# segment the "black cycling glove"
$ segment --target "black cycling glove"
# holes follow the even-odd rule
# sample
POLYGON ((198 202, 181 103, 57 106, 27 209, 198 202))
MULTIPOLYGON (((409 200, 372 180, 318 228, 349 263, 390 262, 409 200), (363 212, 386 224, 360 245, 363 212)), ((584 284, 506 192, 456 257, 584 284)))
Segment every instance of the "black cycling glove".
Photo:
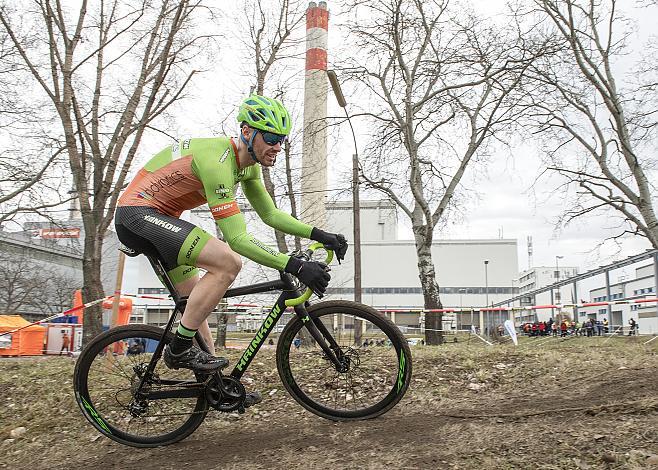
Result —
POLYGON ((285 271, 296 276, 300 281, 314 292, 318 297, 322 298, 326 290, 331 277, 329 273, 330 268, 325 263, 313 261, 304 261, 294 257, 291 257, 285 269, 285 271))
POLYGON ((327 248, 334 252, 339 262, 344 259, 348 246, 346 239, 342 234, 334 234, 323 231, 317 228, 313 228, 311 234, 310 238, 323 244, 327 248))

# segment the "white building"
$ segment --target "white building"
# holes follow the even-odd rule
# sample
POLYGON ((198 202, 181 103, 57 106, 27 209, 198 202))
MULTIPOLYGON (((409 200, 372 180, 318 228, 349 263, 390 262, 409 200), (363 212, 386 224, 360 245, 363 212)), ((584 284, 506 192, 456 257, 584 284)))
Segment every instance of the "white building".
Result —
MULTIPOLYGON (((397 240, 397 214, 395 205, 389 200, 361 202, 362 270, 362 301, 379 309, 408 310, 422 308, 423 298, 418 275, 417 258, 413 240, 397 240)), ((513 286, 518 272, 517 240, 508 239, 489 239, 485 240, 434 240, 432 251, 442 303, 446 307, 478 307, 512 297, 517 292, 513 286)), ((152 271, 145 257, 127 258, 122 292, 138 294, 166 294, 152 271)), ((332 266, 332 280, 326 298, 353 299, 353 251, 349 250, 346 258, 340 267, 335 261, 332 266)), ((339 202, 327 204, 327 230, 343 233, 350 240, 352 236, 352 216, 351 203, 339 202)), ((134 321, 163 322, 171 310, 172 302, 136 299, 134 321)), ((235 285, 240 285, 263 280, 263 276, 274 279, 277 272, 256 265, 246 259, 243 270, 235 285)), ((272 233, 247 210, 248 228, 273 246, 272 233)), ((400 313, 394 318, 398 324, 419 327, 422 321, 418 313, 400 313)), ((271 295, 245 299, 230 299, 229 304, 246 302, 271 306, 271 295)), ((202 225, 213 234, 210 220, 202 225)))
MULTIPOLYGON (((574 299, 571 287, 567 285, 548 291, 532 295, 532 291, 548 286, 558 281, 570 278, 578 274, 578 268, 567 266, 551 267, 541 266, 531 268, 520 273, 518 281, 518 292, 521 297, 519 304, 522 307, 542 305, 565 304, 577 303, 579 299, 574 299)), ((517 324, 530 321, 546 321, 556 313, 553 309, 540 309, 538 310, 525 310, 515 312, 515 318, 517 324)))
POLYGON ((590 290, 590 299, 593 303, 600 302, 621 302, 608 306, 596 306, 579 308, 579 318, 581 322, 586 318, 593 318, 597 320, 609 319, 611 331, 619 330, 627 333, 631 317, 638 323, 639 333, 658 334, 658 303, 635 303, 631 301, 657 297, 655 272, 657 268, 653 262, 636 268, 634 279, 626 280, 610 285, 610 295, 607 294, 607 290, 605 286, 600 287, 590 290), (624 301, 630 301, 627 303, 620 303, 624 301))

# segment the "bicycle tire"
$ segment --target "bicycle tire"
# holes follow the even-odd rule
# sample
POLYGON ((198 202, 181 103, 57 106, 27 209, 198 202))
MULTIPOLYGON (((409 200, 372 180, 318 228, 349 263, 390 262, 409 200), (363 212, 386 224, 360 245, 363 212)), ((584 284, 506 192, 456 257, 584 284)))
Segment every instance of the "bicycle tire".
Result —
MULTIPOLYGON (((193 410, 185 421, 175 429, 158 436, 146 436, 130 433, 118 427, 99 408, 96 398, 90 394, 90 384, 94 388, 89 379, 90 369, 96 360, 103 361, 113 360, 117 357, 128 357, 128 354, 113 354, 109 359, 104 351, 113 344, 117 344, 130 338, 142 338, 158 342, 161 338, 164 330, 155 326, 145 325, 127 325, 113 328, 99 335, 88 344, 81 353, 76 363, 73 380, 76 400, 86 419, 99 431, 107 437, 122 444, 137 447, 154 447, 167 445, 180 441, 194 432, 204 420, 209 408, 204 394, 197 398, 193 410)), ((176 373, 180 371, 169 371, 161 360, 157 364, 162 363, 162 373, 176 373)), ((169 334, 164 341, 169 342, 174 335, 169 334)), ((143 363, 147 364, 150 358, 144 357, 143 363)), ((183 373, 194 374, 190 371, 185 371, 181 369, 183 373)), ((108 370, 108 376, 113 374, 108 370)), ((119 390, 115 396, 119 397, 119 390)), ((137 354, 148 354, 145 352, 137 354)), ((197 378, 193 376, 190 380, 197 378)))
MULTIPOLYGON (((397 367, 395 371, 382 368, 360 382, 364 383, 373 382, 381 373, 386 380, 381 380, 384 389, 390 386, 389 390, 372 404, 359 408, 347 409, 349 400, 355 401, 356 393, 345 392, 345 409, 333 408, 320 401, 316 395, 321 392, 312 393, 312 387, 318 388, 318 381, 312 385, 300 386, 300 376, 304 374, 310 376, 329 373, 346 382, 348 389, 356 377, 347 377, 348 371, 342 379, 331 362, 326 358, 322 350, 317 347, 309 353, 307 358, 301 358, 300 363, 306 364, 296 368, 300 371, 296 373, 290 359, 298 355, 307 353, 292 350, 293 341, 303 326, 303 322, 296 316, 285 327, 280 336, 276 352, 277 368, 282 381, 289 394, 308 411, 327 419, 335 421, 345 421, 375 418, 387 412, 400 401, 408 389, 412 373, 412 356, 406 340, 397 327, 388 319, 371 307, 350 301, 336 300, 317 303, 308 308, 308 314, 313 319, 328 322, 331 315, 342 315, 371 323, 376 334, 380 340, 384 337, 391 343, 381 348, 375 347, 368 350, 355 345, 341 344, 342 334, 331 333, 347 354, 352 355, 351 363, 354 365, 366 359, 366 353, 373 356, 384 353, 390 356, 394 353, 396 357, 395 363, 397 367), (323 372, 316 364, 323 364, 326 366, 323 372)), ((328 386, 333 389, 337 378, 328 386)), ((333 322, 339 317, 333 317, 333 322)))

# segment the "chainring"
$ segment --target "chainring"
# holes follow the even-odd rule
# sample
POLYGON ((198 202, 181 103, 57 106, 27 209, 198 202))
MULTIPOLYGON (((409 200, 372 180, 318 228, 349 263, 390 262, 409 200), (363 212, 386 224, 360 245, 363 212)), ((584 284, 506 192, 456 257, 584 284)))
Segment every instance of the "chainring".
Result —
POLYGON ((243 405, 246 395, 246 391, 242 383, 236 378, 229 376, 222 376, 216 374, 209 380, 205 390, 207 400, 209 405, 218 411, 227 412, 235 411, 243 405), (224 386, 220 389, 218 381, 220 376, 224 386), (224 392, 229 391, 230 396, 224 392))

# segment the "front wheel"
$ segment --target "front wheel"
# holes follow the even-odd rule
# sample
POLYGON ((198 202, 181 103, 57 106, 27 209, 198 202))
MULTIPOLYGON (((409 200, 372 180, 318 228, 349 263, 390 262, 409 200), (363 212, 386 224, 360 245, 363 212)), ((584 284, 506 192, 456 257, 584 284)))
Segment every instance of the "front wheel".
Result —
POLYGON ((299 334, 304 324, 297 316, 287 324, 280 337, 277 348, 277 368, 284 385, 293 398, 309 411, 325 418, 338 421, 374 418, 388 411, 400 401, 409 386, 412 370, 411 352, 405 338, 394 324, 371 307, 353 302, 336 300, 318 303, 308 308, 308 314, 316 324, 322 323, 326 332, 331 335, 339 347, 337 352, 342 364, 340 371, 316 343, 306 344, 299 334))

